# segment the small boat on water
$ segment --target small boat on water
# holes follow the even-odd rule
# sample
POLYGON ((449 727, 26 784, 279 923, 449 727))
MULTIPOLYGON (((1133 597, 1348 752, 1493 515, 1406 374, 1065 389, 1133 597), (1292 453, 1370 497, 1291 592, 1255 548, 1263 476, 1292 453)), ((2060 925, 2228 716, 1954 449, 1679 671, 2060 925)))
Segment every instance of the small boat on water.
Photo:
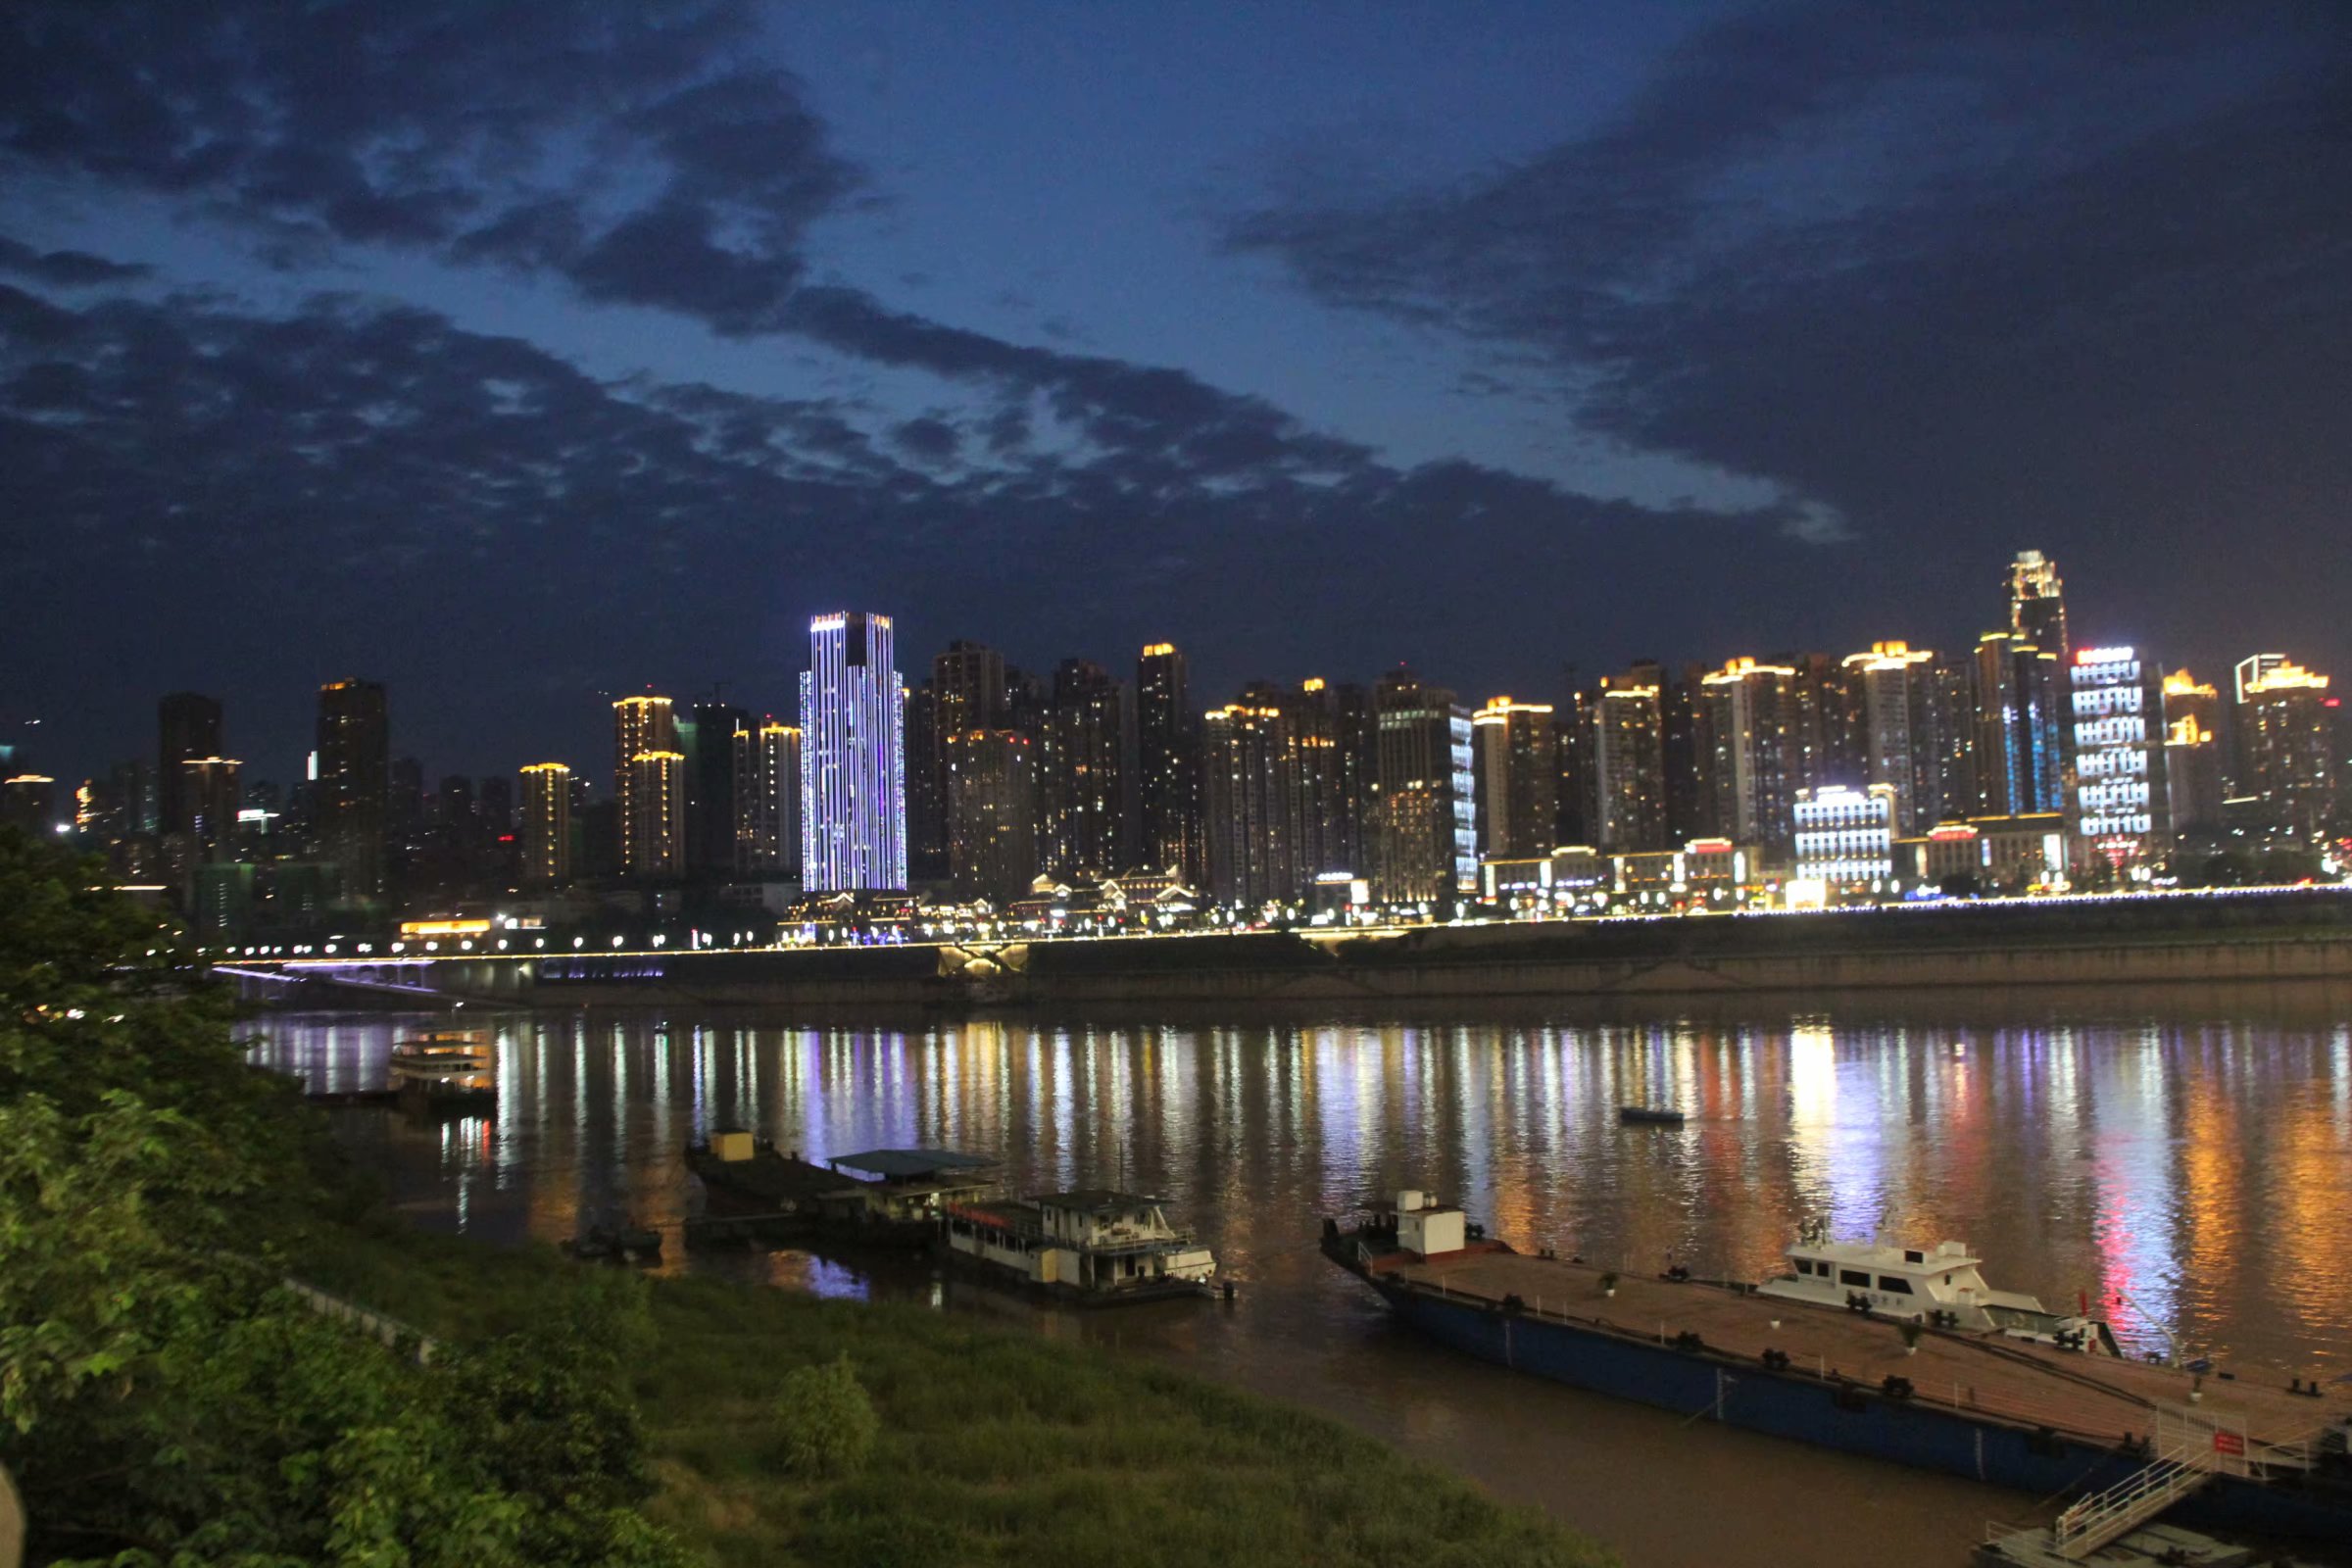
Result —
POLYGON ((1787 1254, 1794 1272, 1764 1281, 1755 1288, 1758 1295, 1958 1330, 1996 1334, 2068 1349, 2120 1354, 2112 1330, 2105 1320, 2052 1313, 2034 1296, 1990 1289, 1982 1279, 1981 1260, 1962 1242, 1944 1241, 1932 1250, 1874 1243, 1841 1243, 1829 1240, 1825 1224, 1809 1224, 1787 1254))
POLYGON ((490 1033, 476 1030, 437 1030, 400 1041, 391 1051, 387 1065, 387 1085, 401 1100, 420 1102, 433 1107, 470 1107, 495 1102, 497 1090, 496 1059, 490 1033))
POLYGON ((1166 1218, 1163 1199, 1103 1189, 1087 1189, 1012 1200, 951 1203, 944 1212, 943 1231, 949 1258, 968 1263, 986 1274, 1078 1303, 1102 1304, 1212 1294, 1216 1262, 1212 1251, 1166 1218))
POLYGON ((1658 1275, 1624 1275, 1582 1260, 1529 1255, 1479 1235, 1460 1209, 1409 1190, 1351 1225, 1325 1220, 1322 1251, 1438 1344, 1510 1368, 1718 1423, 2009 1487, 2039 1497, 2078 1495, 2050 1532, 2063 1557, 2078 1562, 2174 1509, 2192 1526, 2333 1543, 2352 1540, 2352 1386, 2192 1361, 2182 1368, 2113 1353, 2103 1324, 2046 1313, 2034 1298, 1987 1289, 1967 1248, 1907 1250, 1827 1243, 1817 1232, 1789 1251, 1814 1266, 1764 1286, 1705 1283, 1679 1266, 1658 1275), (1842 1278, 1868 1269, 1869 1289, 1842 1278))
POLYGON ((1681 1126, 1686 1123, 1686 1115, 1680 1109, 1640 1104, 1625 1104, 1620 1107, 1620 1121, 1626 1124, 1647 1124, 1681 1126))

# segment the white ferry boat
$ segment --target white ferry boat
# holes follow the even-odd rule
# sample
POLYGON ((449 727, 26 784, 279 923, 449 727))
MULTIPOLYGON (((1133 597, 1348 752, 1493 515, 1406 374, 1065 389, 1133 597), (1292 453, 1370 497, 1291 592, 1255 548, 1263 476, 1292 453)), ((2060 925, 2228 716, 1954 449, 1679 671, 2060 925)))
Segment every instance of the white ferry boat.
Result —
POLYGON ((1211 1292, 1216 1265, 1212 1250, 1167 1221, 1162 1199, 1095 1188, 1005 1201, 950 1203, 945 1209, 944 1230, 948 1252, 990 1273, 1058 1296, 1096 1304, 1211 1292))
POLYGON ((2118 1354, 2111 1329, 2104 1320, 2052 1313, 2034 1296, 1990 1289, 1980 1274, 1982 1261, 1962 1242, 1944 1241, 1932 1250, 1906 1248, 1882 1242, 1850 1243, 1829 1241, 1825 1224, 1811 1223, 1787 1254, 1794 1271, 1758 1284, 1758 1295, 1960 1330, 1997 1334, 2060 1348, 2118 1354))
POLYGON ((398 1043, 390 1053, 387 1070, 388 1087, 403 1097, 416 1097, 436 1104, 466 1104, 495 1099, 497 1085, 495 1054, 489 1032, 469 1030, 431 1031, 398 1043))

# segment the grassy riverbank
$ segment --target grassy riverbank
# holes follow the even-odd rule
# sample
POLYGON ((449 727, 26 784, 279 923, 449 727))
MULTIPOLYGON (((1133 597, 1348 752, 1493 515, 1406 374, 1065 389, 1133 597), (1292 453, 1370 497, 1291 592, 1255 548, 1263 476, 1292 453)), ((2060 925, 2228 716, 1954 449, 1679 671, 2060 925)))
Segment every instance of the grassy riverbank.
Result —
MULTIPOLYGON (((654 1334, 631 1372, 659 1490, 645 1511, 702 1556, 722 1564, 1099 1564, 1121 1560, 1170 1564, 1584 1565, 1614 1559, 1531 1510, 1508 1506, 1324 1418, 1102 1350, 969 1325, 917 1307, 821 1301, 782 1292, 692 1279, 646 1282, 654 1334), (776 1395, 788 1372, 847 1356, 882 1420, 876 1446, 856 1472, 827 1480, 797 1478, 784 1463, 776 1395)), ((376 1226, 321 1233, 304 1263, 317 1280, 435 1334, 479 1336, 547 1317, 589 1276, 546 1251, 505 1251, 376 1226)))

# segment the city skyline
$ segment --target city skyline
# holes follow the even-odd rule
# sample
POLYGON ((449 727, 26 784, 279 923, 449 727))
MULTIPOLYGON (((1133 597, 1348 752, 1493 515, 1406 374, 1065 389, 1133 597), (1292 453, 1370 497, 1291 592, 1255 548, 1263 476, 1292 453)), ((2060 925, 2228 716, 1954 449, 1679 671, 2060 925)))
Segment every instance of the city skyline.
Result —
POLYGON ((239 11, 24 4, 5 23, 17 71, 0 116, 0 436, 9 441, 0 738, 47 732, 62 770, 132 754, 153 692, 237 693, 239 747, 263 773, 287 776, 317 685, 355 674, 410 694, 408 748, 472 773, 588 752, 594 709, 644 686, 786 715, 799 621, 827 604, 888 604, 910 649, 979 634, 1032 670, 1171 641, 1204 693, 1298 671, 1363 676, 1404 661, 1466 693, 1552 697, 1559 667, 1862 648, 1894 636, 1941 652, 1991 628, 1953 589, 2029 546, 2077 574, 2072 636, 2217 672, 2253 644, 2344 669, 2352 562, 2331 548, 2352 484, 2352 308, 2339 281, 2352 150, 2330 127, 2352 19, 2327 6, 2119 13, 1816 6, 1393 8, 1376 28, 1319 12, 1034 8, 891 27, 853 8, 707 1, 651 15, 551 3, 501 25, 457 3, 239 11))

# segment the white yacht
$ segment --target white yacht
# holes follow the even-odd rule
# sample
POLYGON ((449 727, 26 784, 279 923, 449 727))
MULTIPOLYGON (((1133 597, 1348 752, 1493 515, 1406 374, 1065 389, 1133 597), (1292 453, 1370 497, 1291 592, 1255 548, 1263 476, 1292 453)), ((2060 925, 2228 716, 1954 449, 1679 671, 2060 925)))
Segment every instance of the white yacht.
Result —
POLYGON ((388 1087, 401 1094, 417 1096, 430 1102, 465 1103, 496 1098, 496 1057, 488 1031, 439 1030, 401 1041, 390 1053, 387 1068, 388 1087))
POLYGON ((1866 1243, 1829 1241, 1825 1224, 1809 1225, 1787 1254, 1794 1271, 1758 1284, 1755 1294, 1964 1331, 1994 1334, 2093 1352, 2118 1353, 2113 1335, 2104 1320, 2052 1313, 2034 1296, 1990 1289, 1981 1277, 1981 1261, 1964 1243, 1945 1240, 1932 1250, 1906 1248, 1882 1241, 1866 1243))

